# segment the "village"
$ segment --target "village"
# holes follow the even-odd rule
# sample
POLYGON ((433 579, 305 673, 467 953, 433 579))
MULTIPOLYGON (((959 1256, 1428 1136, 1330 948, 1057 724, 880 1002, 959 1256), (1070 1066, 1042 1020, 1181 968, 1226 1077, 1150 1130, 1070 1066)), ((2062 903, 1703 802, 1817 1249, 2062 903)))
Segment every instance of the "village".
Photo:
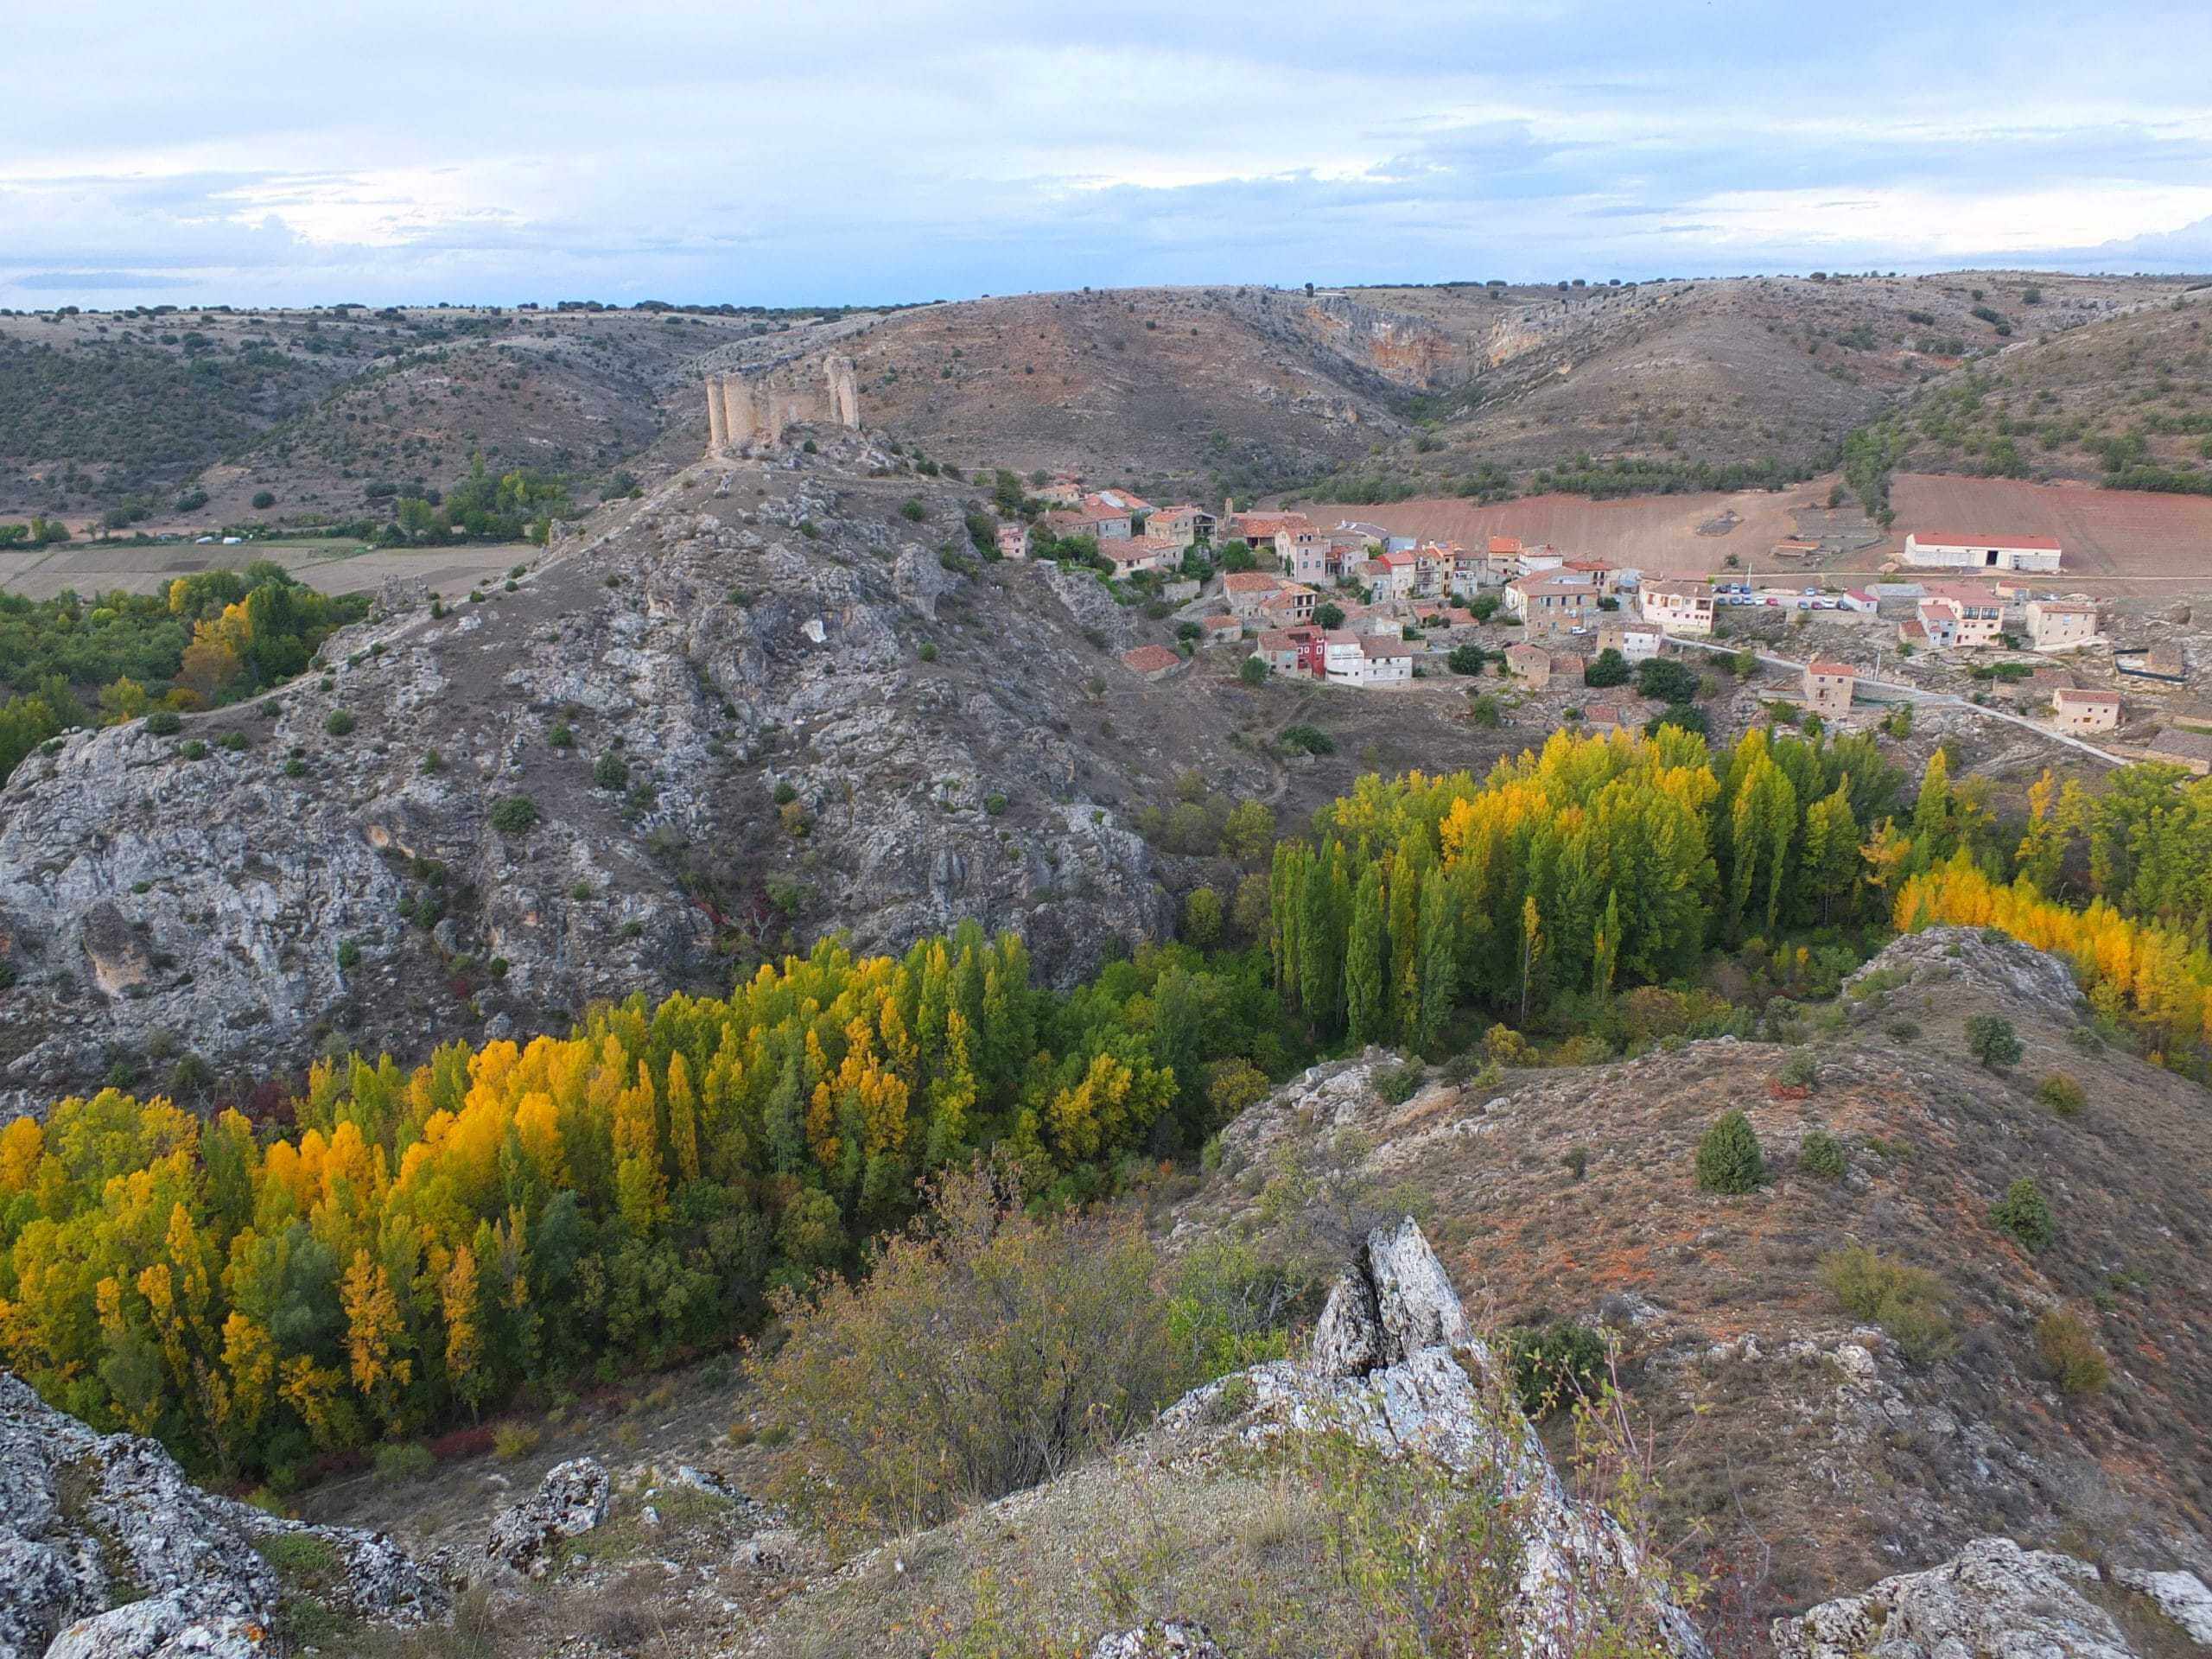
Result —
MULTIPOLYGON (((1125 489, 1088 490, 1065 472, 1039 488, 1044 512, 997 528, 1001 556, 1089 562, 1121 592, 1141 594, 1175 630, 1175 643, 1142 644, 1121 654, 1127 670, 1151 681, 1179 675, 1205 653, 1234 653, 1249 683, 1279 676, 1384 694, 1447 675, 1523 695, 1587 690, 1557 707, 1558 720, 1599 731, 1695 721, 1682 688, 1713 667, 1761 677, 1760 698, 1775 715, 1813 728, 1892 718, 1897 705, 1932 702, 1977 710, 2113 763, 2150 760, 2212 774, 2212 707, 2187 700, 2188 663, 2179 635, 2153 638, 2111 601, 2066 590, 2064 550, 2056 539, 1986 531, 1909 530, 1901 556, 1854 586, 1745 573, 1687 574, 1638 568, 1503 535, 1476 549, 1349 519, 1325 525, 1297 511, 1154 505, 1125 489), (1681 674, 1643 671, 1655 658, 1684 661, 1681 674)), ((1777 567, 1804 549, 1786 543, 1773 550, 1777 567)))

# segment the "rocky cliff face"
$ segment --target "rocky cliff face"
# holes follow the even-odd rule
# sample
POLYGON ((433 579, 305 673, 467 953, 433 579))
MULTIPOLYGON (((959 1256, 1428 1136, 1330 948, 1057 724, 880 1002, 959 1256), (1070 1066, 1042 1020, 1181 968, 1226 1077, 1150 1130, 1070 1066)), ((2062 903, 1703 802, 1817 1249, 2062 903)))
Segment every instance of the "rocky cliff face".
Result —
POLYGON ((958 494, 892 470, 892 458, 842 434, 813 455, 695 467, 562 537, 534 570, 432 607, 403 601, 327 645, 325 667, 259 702, 192 718, 171 738, 134 725, 79 735, 20 768, 0 798, 0 956, 16 973, 0 1044, 0 1090, 22 1108, 114 1075, 157 1085, 186 1051, 223 1068, 292 1065, 319 1048, 359 1046, 418 1058, 434 1041, 559 1027, 594 997, 723 988, 752 962, 839 927, 861 948, 894 948, 967 918, 1025 933, 1041 972, 1063 982, 1089 969, 1108 943, 1157 934, 1171 918, 1146 848, 1107 805, 1141 794, 1147 767, 1212 764, 1225 779, 1257 768, 1200 709, 1179 755, 1149 745, 1170 696, 1128 677, 1040 569, 941 563, 940 550, 967 550, 958 494), (1103 754, 1076 737, 1076 721, 1119 715, 1147 739, 1103 754))
POLYGON ((0 1372, 0 1659, 178 1659, 186 1654, 237 1659, 264 1651, 264 1639, 277 1622, 285 1586, 275 1562, 310 1554, 327 1563, 332 1592, 358 1616, 404 1623, 436 1615, 444 1596, 384 1534, 291 1522, 194 1486, 156 1442, 127 1435, 102 1435, 43 1403, 16 1377, 0 1372))

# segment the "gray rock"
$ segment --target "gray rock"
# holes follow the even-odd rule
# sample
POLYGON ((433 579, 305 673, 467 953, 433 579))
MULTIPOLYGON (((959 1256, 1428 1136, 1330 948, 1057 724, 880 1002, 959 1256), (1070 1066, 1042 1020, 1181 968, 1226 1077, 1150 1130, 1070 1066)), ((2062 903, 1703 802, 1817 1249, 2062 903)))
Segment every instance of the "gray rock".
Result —
POLYGON ((1471 1334, 1461 1303, 1417 1224, 1408 1217, 1396 1228, 1371 1230, 1357 1261, 1333 1292, 1310 1357, 1263 1363, 1191 1392, 1160 1415, 1163 1430, 1195 1433, 1230 1418, 1241 1439, 1255 1445, 1287 1433, 1340 1433, 1388 1457, 1421 1457, 1496 1481, 1519 1549, 1516 1612, 1527 1652, 1551 1658, 1548 1632, 1572 1627, 1572 1607, 1594 1595, 1605 1605, 1639 1605, 1670 1654, 1701 1659, 1707 1650, 1688 1618, 1660 1586, 1648 1583, 1640 1551, 1611 1516, 1570 1496, 1515 1399, 1510 1379, 1484 1342, 1471 1334))
MULTIPOLYGON (((1952 1561, 1882 1580, 1862 1594, 1824 1603, 1800 1616, 1776 1620, 1772 1639, 1779 1659, 2142 1659, 2114 1619, 2083 1592, 2100 1578, 2096 1567, 2061 1553, 2025 1550, 2011 1539, 1993 1536, 1968 1544, 1952 1561)), ((2212 1613, 2212 1597, 2194 1576, 2184 1573, 2145 1573, 2123 1570, 2114 1577, 2147 1594, 2199 1643, 2212 1640, 2212 1624, 2192 1626, 2181 1616, 2212 1613)))
POLYGON ((2212 1592, 2194 1574, 2181 1571, 2154 1572, 2120 1567, 2111 1575, 2118 1582, 2148 1597, 2164 1615, 2199 1644, 2212 1649, 2212 1592))
POLYGON ((586 1457, 559 1464, 548 1471, 533 1497, 502 1512, 493 1522, 486 1547, 488 1557, 534 1578, 543 1576, 551 1565, 553 1548, 562 1539, 579 1536, 597 1528, 606 1519, 611 1498, 611 1483, 605 1467, 595 1459, 586 1457))
POLYGON ((1103 1635, 1092 1649, 1090 1659, 1224 1659, 1222 1652, 1202 1624, 1171 1619, 1128 1630, 1103 1635))
POLYGON ((19 1378, 0 1372, 0 1659, 30 1659, 45 1653, 83 1659, 181 1654, 227 1656, 249 1652, 251 1630, 270 1624, 283 1588, 256 1544, 277 1535, 308 1535, 327 1542, 338 1565, 336 1594, 356 1613, 403 1623, 439 1611, 443 1597, 389 1537, 356 1529, 305 1526, 196 1488, 157 1442, 127 1435, 104 1435, 43 1403, 19 1378))

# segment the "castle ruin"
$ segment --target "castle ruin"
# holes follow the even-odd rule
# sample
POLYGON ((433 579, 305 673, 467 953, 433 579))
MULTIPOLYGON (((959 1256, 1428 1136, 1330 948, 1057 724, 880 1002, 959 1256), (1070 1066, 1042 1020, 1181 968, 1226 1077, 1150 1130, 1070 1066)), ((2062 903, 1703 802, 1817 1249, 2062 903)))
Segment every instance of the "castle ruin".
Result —
POLYGON ((719 455, 775 446, 791 425, 835 424, 855 429, 860 425, 855 365, 849 357, 831 355, 812 359, 798 359, 706 378, 709 453, 719 455))

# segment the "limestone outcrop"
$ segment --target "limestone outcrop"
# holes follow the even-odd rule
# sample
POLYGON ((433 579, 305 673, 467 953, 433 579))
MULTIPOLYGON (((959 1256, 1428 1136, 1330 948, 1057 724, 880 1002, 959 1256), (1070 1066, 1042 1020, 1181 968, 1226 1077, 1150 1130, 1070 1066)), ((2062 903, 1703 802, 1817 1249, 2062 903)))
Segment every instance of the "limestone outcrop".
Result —
POLYGON ((588 1456, 560 1464, 550 1470, 531 1497, 500 1513, 493 1522, 486 1545, 487 1556, 531 1578, 543 1577, 551 1567, 556 1548, 562 1540, 582 1535, 605 1522, 611 1498, 611 1480, 603 1465, 588 1456))
MULTIPOLYGON (((296 1071, 321 1049, 351 1046, 415 1062, 442 1041, 562 1030, 595 998, 724 990, 747 953, 775 955, 842 928, 861 950, 896 950, 967 918, 1024 934, 1040 976, 1062 984, 1092 969, 1108 940, 1159 937, 1173 920, 1153 857, 1114 808, 1138 793, 1141 747, 1103 753, 1079 723, 1097 706, 1068 664, 1108 660, 1033 568, 963 574, 938 551, 957 499, 932 496, 939 526, 918 533, 898 507, 929 482, 868 475, 893 458, 857 439, 827 439, 790 473, 750 462, 702 467, 595 514, 511 592, 385 613, 329 641, 326 664, 262 702, 193 715, 174 737, 131 724, 75 734, 17 768, 0 791, 0 962, 14 978, 0 1032, 0 1119, 100 1084, 129 1054, 142 1092, 160 1089, 187 1051, 221 1072, 296 1071), (525 832, 501 832, 493 813, 518 797, 538 814, 525 832)), ((1185 760, 1255 792, 1266 764, 1228 746, 1228 718, 1185 760)))
POLYGON ((1496 1481, 1500 1510, 1515 1531, 1520 1564, 1515 1611, 1524 1653, 1540 1659, 1561 1659, 1574 1649, 1576 1622, 1593 1608, 1686 1659, 1703 1659, 1704 1641, 1629 1535, 1611 1517, 1570 1496, 1513 1396, 1510 1379, 1489 1346, 1471 1331, 1462 1304, 1419 1226, 1412 1218, 1370 1232, 1357 1260, 1332 1288, 1309 1357, 1260 1364, 1192 1391, 1161 1415, 1163 1429, 1188 1431, 1230 1414, 1241 1439, 1256 1445, 1287 1433, 1338 1433, 1387 1456, 1433 1458, 1456 1471, 1496 1481))
POLYGON ((1986 1656, 1988 1659, 2148 1659, 2097 1596, 2140 1595, 2154 1613, 2201 1645, 2212 1648, 2212 1594, 2192 1573, 2115 1571, 2107 1581, 2096 1567, 2061 1553, 2025 1549, 2008 1538, 1978 1540, 1943 1565, 1881 1580, 1864 1593, 1821 1604, 1801 1616, 1777 1620, 1772 1635, 1777 1659, 1953 1659, 1954 1656, 1986 1656))
POLYGON ((1133 1630, 1110 1633, 1101 1637, 1093 1648, 1089 1659, 1225 1659, 1219 1647, 1214 1643, 1203 1625, 1171 1619, 1133 1630))
POLYGON ((357 1615, 406 1623, 435 1615, 443 1594, 385 1534, 304 1525, 195 1487, 157 1442, 130 1435, 105 1435, 44 1404, 25 1382, 0 1372, 0 1659, 170 1659, 187 1654, 230 1659, 263 1651, 260 1637, 274 1624, 285 1586, 269 1557, 283 1554, 271 1543, 291 1538, 315 1540, 331 1561, 340 1595, 357 1615))

